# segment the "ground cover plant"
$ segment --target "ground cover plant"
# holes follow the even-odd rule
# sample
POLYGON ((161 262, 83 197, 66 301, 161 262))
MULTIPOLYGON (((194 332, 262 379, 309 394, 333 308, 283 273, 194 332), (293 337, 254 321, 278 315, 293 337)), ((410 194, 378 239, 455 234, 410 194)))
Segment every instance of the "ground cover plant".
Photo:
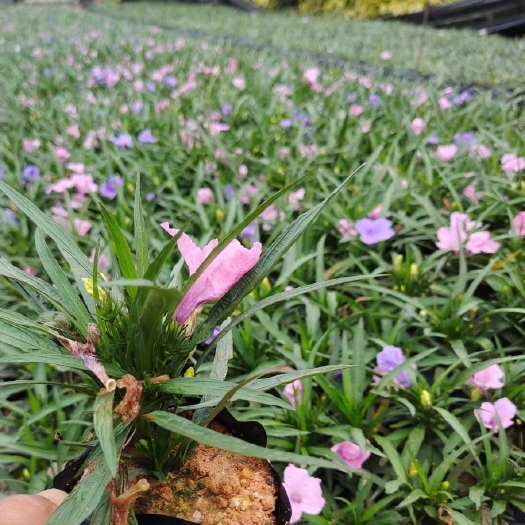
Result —
MULTIPOLYGON (((135 261, 144 266, 144 249, 138 250, 136 229, 139 213, 150 238, 151 262, 170 238, 160 224, 185 230, 202 248, 212 239, 222 240, 263 202, 290 183, 307 176, 244 226, 238 237, 248 249, 260 241, 263 252, 303 213, 310 213, 355 170, 359 170, 263 280, 236 306, 227 381, 237 383, 275 365, 290 373, 328 365, 352 364, 351 368, 273 388, 274 407, 254 398, 234 400, 231 409, 240 420, 261 420, 269 435, 269 450, 303 455, 307 473, 277 461, 297 519, 316 524, 412 523, 509 523, 524 506, 523 409, 523 237, 525 233, 523 110, 519 97, 495 97, 491 91, 474 92, 431 82, 414 83, 231 46, 179 37, 177 33, 64 8, 32 7, 2 9, 0 169, 5 187, 1 202, 1 273, 11 279, 2 283, 0 322, 3 378, 39 381, 33 386, 3 383, 0 388, 2 480, 4 492, 42 490, 65 461, 101 432, 93 427, 93 378, 55 362, 54 366, 30 358, 41 342, 13 337, 13 325, 29 330, 39 321, 70 339, 60 317, 38 316, 31 312, 36 277, 84 295, 106 289, 101 281, 75 284, 79 269, 61 254, 59 232, 46 249, 19 191, 45 216, 56 231, 63 227, 109 281, 131 277, 116 256, 105 224, 118 225, 135 261), (347 463, 347 472, 315 466, 315 462, 341 459, 347 463), (313 283, 352 277, 360 280, 324 288, 313 283), (40 260, 59 261, 54 280, 40 260), (302 499, 304 486, 312 487, 313 508, 302 499), (310 293, 294 296, 294 289, 314 284, 310 293), (73 384, 75 389, 65 392, 52 382, 73 384), (10 263, 27 271, 14 274, 10 263)), ((161 268, 157 285, 182 274, 179 289, 188 276, 175 251, 161 268)), ((197 369, 196 382, 208 377, 212 366, 199 344, 187 363, 197 369)), ((204 304, 198 323, 212 316, 213 304, 204 304)))

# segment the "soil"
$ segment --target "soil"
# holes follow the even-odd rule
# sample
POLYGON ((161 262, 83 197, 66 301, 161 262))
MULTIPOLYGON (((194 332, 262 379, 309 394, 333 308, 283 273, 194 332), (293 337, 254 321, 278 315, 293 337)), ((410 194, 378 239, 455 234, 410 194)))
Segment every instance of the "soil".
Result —
MULTIPOLYGON (((152 477, 146 477, 151 486, 147 494, 137 500, 134 506, 135 513, 162 514, 179 518, 204 525, 275 525, 276 521, 274 514, 278 487, 271 468, 266 460, 244 456, 201 444, 189 454, 186 463, 181 470, 168 474, 164 482, 152 477)), ((210 428, 224 434, 229 434, 225 426, 217 422, 212 422, 210 428)))

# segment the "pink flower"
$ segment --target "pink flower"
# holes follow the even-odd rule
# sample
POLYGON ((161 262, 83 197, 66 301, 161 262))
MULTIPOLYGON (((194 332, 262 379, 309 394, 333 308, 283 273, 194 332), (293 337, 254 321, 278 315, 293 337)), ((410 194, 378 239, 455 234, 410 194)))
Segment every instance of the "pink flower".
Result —
POLYGON ((456 155, 457 151, 457 146, 454 144, 450 144, 452 145, 448 145, 438 146, 436 153, 439 159, 445 162, 449 161, 456 155))
POLYGON ((412 121, 411 127, 415 135, 419 136, 422 132, 425 126, 425 124, 424 120, 420 118, 417 118, 412 121))
POLYGON ((525 211, 522 211, 516 215, 513 220, 514 228, 516 235, 523 237, 525 237, 525 211))
POLYGON ((300 189, 296 191, 289 194, 289 202, 293 207, 296 210, 300 209, 300 201, 304 199, 306 191, 305 188, 300 188, 300 189))
MULTIPOLYGON (((259 242, 255 242, 251 249, 245 249, 238 240, 233 240, 214 260, 206 269, 184 296, 175 311, 174 317, 180 325, 184 323, 200 305, 220 298, 234 286, 258 261, 261 254, 262 246, 259 242)), ((201 250, 188 235, 183 234, 177 243, 179 249, 189 269, 190 275, 194 274, 199 267, 219 243, 218 239, 213 239, 201 250)), ((171 235, 175 236, 179 230, 170 227, 168 222, 164 222, 160 226, 171 235)))
POLYGON ((390 51, 383 51, 380 56, 382 60, 390 60, 392 57, 392 55, 390 51))
POLYGON ((90 222, 76 218, 73 222, 75 229, 80 236, 83 237, 87 234, 90 229, 91 229, 92 225, 90 222))
POLYGON ((213 191, 209 188, 203 187, 204 188, 199 188, 197 191, 197 202, 198 202, 202 204, 209 203, 213 201, 214 197, 213 191))
POLYGON ((28 266, 27 265, 24 269, 24 272, 31 276, 36 276, 37 273, 36 270, 28 266))
POLYGON ((39 149, 41 144, 40 140, 36 139, 24 139, 22 142, 22 147, 25 152, 30 154, 34 153, 37 149, 39 149))
POLYGON ((243 77, 234 77, 232 80, 232 84, 236 89, 240 90, 244 90, 246 87, 246 83, 243 77))
POLYGON ((296 407, 296 401, 301 404, 302 398, 302 384, 301 380, 295 380, 294 382, 286 385, 283 391, 283 394, 294 408, 296 407))
POLYGON ((239 175, 242 177, 246 177, 248 174, 248 170, 247 166, 243 164, 243 165, 240 166, 238 172, 239 170, 239 175))
POLYGON ((461 244, 467 240, 468 232, 477 226, 476 222, 471 221, 467 215, 456 212, 452 212, 450 219, 450 228, 443 227, 438 229, 437 233, 438 241, 436 245, 439 249, 450 250, 459 253, 461 244))
POLYGON ((476 191, 477 181, 474 181, 468 185, 463 191, 463 195, 473 202, 477 204, 482 196, 482 193, 476 191))
POLYGON ((261 213, 259 217, 263 222, 263 227, 262 225, 263 230, 267 231, 271 231, 271 225, 274 224, 278 220, 282 221, 285 217, 285 213, 282 211, 278 211, 275 205, 271 204, 261 213))
POLYGON ((375 220, 379 218, 380 218, 382 211, 382 207, 383 206, 379 205, 369 212, 368 217, 370 219, 375 220))
POLYGON ((520 171, 525 169, 525 157, 517 157, 512 154, 504 154, 501 160, 502 170, 506 173, 512 173, 520 171))
POLYGON ((504 383, 500 380, 504 378, 504 373, 500 366, 496 364, 494 364, 472 375, 468 381, 469 384, 478 388, 487 396, 488 389, 498 389, 503 387, 504 383))
POLYGON ((67 133, 75 139, 79 139, 80 137, 80 132, 78 124, 75 123, 67 128, 67 133))
POLYGON ((290 524, 297 523, 301 518, 302 513, 317 515, 321 512, 325 504, 320 485, 322 480, 309 475, 306 469, 299 468, 290 463, 284 470, 284 480, 283 484, 289 499, 292 510, 292 515, 290 520, 290 524))
POLYGON ((362 114, 364 110, 363 107, 358 104, 351 104, 350 108, 350 112, 352 116, 356 117, 362 114))
POLYGON ((502 244, 490 239, 490 232, 486 231, 481 232, 475 232, 470 235, 465 247, 467 253, 475 254, 484 253, 489 253, 487 254, 495 253, 502 244))
POLYGON ((491 150, 486 146, 473 144, 470 149, 470 151, 471 151, 469 156, 472 158, 477 158, 478 160, 482 160, 491 156, 491 150))
POLYGON ((65 147, 60 146, 55 148, 55 153, 61 162, 66 162, 68 158, 69 160, 70 154, 65 147))
POLYGON ((362 452, 359 446, 351 441, 347 440, 333 446, 330 450, 339 455, 352 469, 360 469, 365 461, 369 458, 371 454, 370 451, 366 450, 362 452))
MULTIPOLYGON (((99 270, 103 270, 104 269, 109 268, 110 264, 109 260, 103 253, 99 253, 97 264, 99 270)), ((95 254, 96 250, 93 248, 90 254, 89 260, 94 263, 95 254)))
POLYGON ((316 68, 309 68, 304 71, 303 76, 303 81, 307 84, 311 86, 316 85, 318 82, 319 77, 321 73, 320 69, 316 68))
POLYGON ((446 110, 450 108, 452 104, 451 103, 446 97, 441 97, 439 100, 439 105, 441 110, 446 110))
POLYGON ((337 224, 337 229, 344 239, 352 238, 357 236, 357 232, 353 224, 350 220, 346 219, 340 219, 337 224))
POLYGON ((516 406, 507 398, 503 398, 496 401, 495 403, 485 402, 481 404, 481 408, 473 410, 478 421, 482 422, 485 428, 498 432, 500 423, 503 428, 507 428, 513 425, 513 418, 515 417, 517 410, 516 406))

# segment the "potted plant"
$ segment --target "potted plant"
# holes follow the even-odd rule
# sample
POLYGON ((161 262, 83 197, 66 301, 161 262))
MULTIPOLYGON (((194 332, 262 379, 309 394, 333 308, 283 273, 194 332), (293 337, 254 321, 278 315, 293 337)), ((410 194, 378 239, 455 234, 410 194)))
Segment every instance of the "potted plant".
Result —
MULTIPOLYGON (((151 261, 140 195, 140 179, 136 180, 134 214, 135 254, 112 215, 101 205, 101 213, 121 275, 108 282, 97 270, 97 252, 93 264, 61 227, 10 186, 0 182, 0 189, 36 224, 35 245, 51 283, 29 275, 0 258, 0 271, 41 314, 37 322, 11 312, 1 311, 0 336, 22 352, 0 359, 10 363, 47 363, 78 371, 78 381, 62 386, 87 392, 93 399, 93 429, 97 439, 55 479, 55 486, 72 491, 50 520, 48 525, 78 525, 91 516, 92 525, 139 523, 249 523, 286 524, 290 517, 286 494, 268 459, 331 468, 342 468, 330 460, 268 449, 262 425, 238 422, 224 408, 233 398, 270 405, 287 406, 283 400, 266 392, 272 388, 315 374, 336 370, 344 366, 330 366, 282 375, 271 369, 269 379, 257 375, 239 383, 225 381, 228 361, 233 353, 231 330, 246 317, 268 305, 324 287, 349 283, 364 277, 348 277, 317 283, 270 296, 234 318, 230 317, 245 296, 266 277, 276 262, 346 184, 346 179, 325 201, 296 218, 264 252, 258 242, 248 250, 235 239, 242 229, 293 186, 289 185, 259 206, 222 241, 212 240, 202 251, 184 232, 162 225, 172 237, 151 261), (163 267, 173 255, 176 244, 188 266, 190 276, 180 290, 173 279, 161 286, 158 282, 163 267), (215 354, 210 377, 194 376, 212 350, 215 354), (53 239, 68 266, 54 258, 45 236, 53 239), (203 319, 202 304, 217 301, 203 319), (221 333, 206 344, 218 325, 221 333)), ((23 384, 31 385, 39 382, 30 379, 23 384)))

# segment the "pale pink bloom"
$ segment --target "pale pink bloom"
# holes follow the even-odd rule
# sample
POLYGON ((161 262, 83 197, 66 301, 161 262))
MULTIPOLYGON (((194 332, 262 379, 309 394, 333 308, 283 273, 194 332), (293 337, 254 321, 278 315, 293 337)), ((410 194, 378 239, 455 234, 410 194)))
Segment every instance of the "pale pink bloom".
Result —
POLYGON ((61 146, 55 148, 55 153, 61 162, 66 162, 68 158, 69 160, 70 154, 67 149, 61 146))
POLYGON ((81 219, 75 218, 73 222, 74 226, 75 229, 80 236, 83 237, 88 233, 92 226, 93 225, 89 222, 81 219))
POLYGON ((248 170, 247 166, 243 164, 243 165, 240 166, 238 171, 240 176, 242 177, 246 177, 248 174, 248 170))
POLYGON ((227 124, 217 122, 213 122, 206 126, 207 127, 208 127, 211 136, 214 137, 218 135, 220 133, 224 131, 228 131, 231 127, 227 124))
POLYGON ((371 455, 370 451, 366 450, 363 453, 359 446, 351 441, 347 440, 333 446, 330 450, 338 455, 348 464, 350 468, 357 469, 361 469, 363 464, 371 455))
POLYGON ((486 428, 495 432, 498 432, 500 423, 503 428, 507 428, 513 425, 513 418, 515 417, 517 410, 516 406, 507 398, 501 398, 494 403, 486 402, 482 403, 480 408, 473 411, 476 417, 486 428))
POLYGON ((520 171, 525 169, 525 157, 518 157, 512 154, 504 154, 501 160, 502 170, 506 173, 512 173, 520 171))
POLYGON ((482 160, 491 156, 491 151, 487 146, 483 145, 481 145, 473 144, 470 149, 470 157, 475 158, 479 159, 477 160, 482 160))
POLYGON ((230 58, 230 59, 227 66, 226 65, 225 72, 228 74, 235 74, 237 71, 238 67, 238 63, 236 59, 234 58, 230 58))
POLYGON ((155 114, 159 114, 169 109, 170 105, 170 100, 166 99, 164 99, 155 104, 154 108, 155 114))
POLYGON ((67 133, 75 139, 79 139, 80 137, 80 132, 79 127, 77 123, 75 123, 67 128, 67 133))
MULTIPOLYGON (((241 189, 240 194, 240 199, 243 204, 249 204, 251 200, 251 198, 259 193, 259 188, 252 184, 250 184, 241 189)), ((284 212, 282 212, 283 214, 284 216, 284 212)))
POLYGON ((71 163, 71 162, 66 164, 66 168, 72 172, 82 174, 85 172, 85 165, 82 163, 71 163))
POLYGON ((350 108, 350 112, 352 116, 357 117, 362 114, 364 110, 363 107, 358 104, 351 104, 350 108))
POLYGON ((275 204, 271 204, 261 213, 259 217, 263 222, 262 228, 266 231, 271 231, 271 225, 275 224, 278 220, 282 221, 285 217, 285 213, 282 211, 278 211, 275 204))
POLYGON ((346 219, 340 219, 336 226, 338 230, 344 239, 352 238, 357 236, 357 232, 353 224, 350 220, 346 219))
POLYGON ((368 219, 369 218, 374 220, 377 219, 381 216, 382 211, 382 207, 381 205, 377 205, 368 215, 368 219))
POLYGON ((122 104, 120 108, 120 113, 123 114, 127 114, 129 112, 129 108, 127 104, 122 104))
POLYGON ((454 144, 449 144, 451 145, 446 145, 438 146, 436 152, 437 155, 439 159, 445 162, 449 161, 456 155, 457 151, 457 146, 454 144))
POLYGON ((317 146, 316 144, 306 145, 302 145, 302 143, 299 147, 299 151, 301 156, 304 157, 309 157, 313 155, 317 150, 317 146))
POLYGON ((474 181, 468 185, 463 191, 463 195, 473 202, 477 204, 481 198, 482 197, 482 193, 477 191, 476 187, 477 185, 477 181, 474 181))
MULTIPOLYGON (((238 240, 233 240, 213 261, 206 269, 184 296, 175 310, 174 317, 180 325, 184 323, 200 305, 220 298, 234 286, 259 260, 262 249, 261 243, 255 241, 251 249, 245 249, 238 240)), ((219 243, 218 239, 213 239, 201 250, 188 235, 183 234, 177 243, 179 249, 189 269, 190 275, 194 274, 199 267, 219 243)), ((169 222, 160 224, 163 229, 173 236, 177 234, 178 230, 169 227, 169 222)))
POLYGON ((450 228, 442 227, 437 230, 438 241, 435 245, 440 249, 453 251, 457 254, 460 250, 460 246, 467 240, 468 232, 479 225, 475 222, 470 220, 467 215, 457 212, 453 212, 450 217, 450 228))
POLYGON ((319 77, 321 73, 320 69, 318 68, 309 68, 304 71, 303 76, 303 81, 307 84, 311 86, 316 85, 318 82, 319 77))
POLYGON ((181 130, 180 133, 181 142, 186 146, 191 149, 194 145, 194 138, 189 133, 184 130, 181 130))
POLYGON ((93 178, 91 174, 77 173, 71 176, 70 179, 80 194, 93 193, 98 190, 98 184, 94 183, 93 178))
POLYGON ((496 364, 494 364, 474 374, 469 378, 468 383, 473 386, 479 388, 486 396, 488 393, 488 389, 497 389, 502 388, 505 384, 500 380, 504 379, 504 373, 500 366, 496 364))
POLYGON ((325 501, 322 495, 321 485, 321 479, 310 476, 306 469, 299 468, 290 463, 284 470, 284 480, 283 484, 289 499, 292 511, 292 515, 290 520, 290 524, 297 523, 301 518, 302 513, 317 515, 321 512, 325 504, 325 501))
POLYGON ((382 60, 390 60, 392 57, 392 55, 390 51, 384 51, 380 54, 382 60))
POLYGON ((514 230, 515 231, 510 233, 512 234, 516 233, 515 234, 522 237, 525 237, 525 211, 522 211, 516 215, 513 220, 514 230))
POLYGON ((371 89, 373 84, 371 77, 367 76, 362 76, 360 77, 359 78, 359 83, 363 86, 368 89, 371 89))
POLYGON ((465 247, 467 253, 475 254, 484 253, 489 253, 487 254, 495 253, 501 245, 501 244, 494 240, 490 239, 490 232, 486 231, 472 233, 469 237, 465 247))
POLYGON ((280 150, 279 154, 279 158, 280 160, 284 160, 289 154, 290 153, 290 149, 287 147, 281 147, 280 150))
POLYGON ((197 191, 197 202, 201 203, 201 204, 213 202, 214 196, 213 192, 210 188, 202 187, 204 188, 199 188, 197 191))
POLYGON ((289 96, 293 93, 292 92, 291 88, 285 85, 278 85, 273 88, 272 92, 275 94, 282 96, 280 97, 285 97, 289 96))
MULTIPOLYGON (((99 253, 97 264, 98 269, 101 270, 108 268, 109 268, 110 264, 109 260, 103 253, 99 253)), ((90 255, 89 260, 94 263, 95 254, 96 250, 93 248, 90 255)))
POLYGON ((300 209, 300 201, 304 199, 306 191, 305 188, 300 188, 300 189, 296 191, 289 194, 289 202, 293 207, 296 210, 300 209))
POLYGON ((389 84, 388 84, 384 86, 384 91, 387 96, 390 96, 393 92, 394 88, 393 85, 389 84))
POLYGON ((405 188, 407 188, 409 184, 408 180, 406 179, 402 179, 400 182, 402 187, 405 188))
POLYGON ((22 147, 25 152, 31 154, 35 152, 36 150, 40 148, 41 144, 40 140, 36 139, 24 139, 22 142, 22 147))
POLYGON ((134 88, 136 92, 140 92, 139 93, 144 91, 144 84, 143 80, 139 79, 136 79, 134 82, 134 88))
POLYGON ((294 408, 296 408, 296 401, 299 405, 302 400, 302 382, 298 379, 293 382, 288 384, 284 387, 283 394, 294 408))
POLYGON ((361 132, 364 134, 366 134, 370 131, 372 122, 368 120, 363 120, 361 123, 361 132))
POLYGON ((419 136, 422 132, 425 126, 425 123, 423 119, 419 118, 415 118, 411 123, 412 129, 415 135, 419 136))
POLYGON ((50 194, 52 192, 60 193, 64 193, 69 189, 70 189, 74 186, 73 182, 69 179, 60 179, 53 184, 47 187, 46 190, 46 194, 50 194))
POLYGON ((35 277, 37 273, 36 270, 31 267, 27 266, 24 268, 24 272, 31 276, 35 277))
POLYGON ((234 77, 232 80, 232 84, 236 89, 240 90, 244 90, 246 87, 246 83, 244 78, 242 77, 234 77))
POLYGON ((68 213, 65 209, 58 207, 53 207, 52 206, 51 211, 53 214, 53 219, 57 224, 62 226, 69 227, 70 225, 68 218, 68 213))
POLYGON ((448 98, 444 97, 441 97, 439 100, 439 105, 441 110, 445 110, 449 109, 452 105, 448 98))

